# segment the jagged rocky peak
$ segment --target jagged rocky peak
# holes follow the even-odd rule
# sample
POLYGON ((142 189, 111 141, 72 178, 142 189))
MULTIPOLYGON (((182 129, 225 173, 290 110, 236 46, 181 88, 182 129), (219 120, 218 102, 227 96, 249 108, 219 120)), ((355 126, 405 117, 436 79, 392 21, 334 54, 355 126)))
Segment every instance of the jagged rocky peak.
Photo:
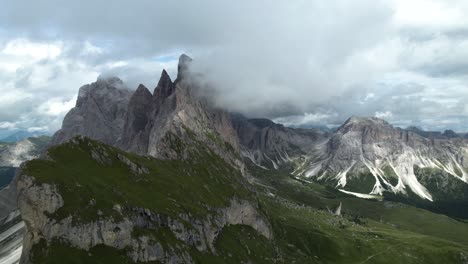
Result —
POLYGON ((190 63, 192 62, 192 58, 186 55, 187 54, 183 54, 179 57, 178 68, 178 74, 177 79, 183 78, 186 73, 189 69, 190 63))
POLYGON ((166 70, 164 68, 157 86, 154 91, 154 94, 155 96, 160 95, 164 97, 166 97, 170 95, 174 90, 174 84, 171 79, 166 70))
POLYGON ((83 135, 140 155, 146 155, 166 159, 180 159, 189 157, 187 150, 178 146, 176 151, 174 147, 174 142, 168 139, 174 136, 178 137, 188 148, 197 142, 206 145, 217 154, 232 164, 243 166, 239 160, 239 142, 228 113, 213 106, 206 98, 199 96, 197 92, 203 88, 196 78, 190 78, 189 69, 192 59, 184 54, 180 56, 177 79, 173 82, 167 72, 163 70, 157 86, 152 94, 141 84, 133 94, 126 89, 120 89, 123 84, 119 79, 100 79, 95 83, 82 87, 78 104, 66 115, 62 128, 54 137, 53 144, 58 144, 78 135, 83 135))
POLYGON ((139 85, 136 90, 135 89, 134 95, 137 94, 143 94, 147 95, 147 94, 151 95, 151 93, 148 89, 147 87, 142 84, 139 84, 139 85))
POLYGON ((115 144, 120 137, 120 133, 115 133, 122 129, 124 125, 127 106, 132 93, 123 82, 123 81, 116 77, 105 78, 100 76, 96 82, 81 87, 75 107, 70 110, 65 117, 62 124, 62 128, 55 134, 51 143, 54 145, 59 144, 78 135, 84 135, 104 142, 110 144, 115 144))
POLYGON ((84 97, 88 95, 91 90, 97 90, 114 89, 125 90, 129 90, 127 86, 125 84, 120 78, 113 76, 112 77, 98 76, 97 80, 93 83, 84 86, 80 88, 79 95, 79 97, 84 97))
POLYGON ((144 85, 140 84, 137 89, 133 94, 130 100, 128 108, 128 117, 132 116, 136 118, 135 120, 131 120, 132 127, 137 131, 144 129, 147 117, 146 116, 150 109, 149 109, 151 105, 152 101, 152 97, 153 97, 151 93, 144 85))
POLYGON ((122 80, 117 77, 105 77, 99 76, 96 82, 82 86, 79 90, 77 102, 77 106, 81 106, 85 100, 86 101, 89 96, 97 97, 97 96, 101 97, 106 96, 120 97, 124 97, 127 95, 131 94, 131 92, 122 80))

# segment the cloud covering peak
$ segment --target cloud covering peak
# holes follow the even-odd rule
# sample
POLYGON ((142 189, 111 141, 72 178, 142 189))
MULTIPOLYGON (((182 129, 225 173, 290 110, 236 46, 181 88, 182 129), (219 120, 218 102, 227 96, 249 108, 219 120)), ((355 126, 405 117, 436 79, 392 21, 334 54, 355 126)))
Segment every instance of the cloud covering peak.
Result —
POLYGON ((79 86, 96 80, 97 76, 119 76, 130 89, 136 89, 139 83, 152 88, 156 86, 161 70, 165 68, 172 77, 176 77, 178 56, 184 51, 194 59, 190 67, 203 76, 219 106, 254 117, 268 117, 289 125, 331 125, 340 123, 352 115, 384 117, 396 125, 414 125, 429 129, 451 129, 468 132, 468 109, 463 104, 468 98, 466 83, 468 47, 467 20, 468 5, 463 1, 344 0, 324 1, 234 1, 228 2, 211 0, 191 1, 113 1, 112 5, 102 1, 65 2, 56 0, 36 1, 2 1, 0 13, 0 107, 0 123, 7 129, 38 127, 47 127, 51 132, 59 127, 64 114, 74 104, 79 86))

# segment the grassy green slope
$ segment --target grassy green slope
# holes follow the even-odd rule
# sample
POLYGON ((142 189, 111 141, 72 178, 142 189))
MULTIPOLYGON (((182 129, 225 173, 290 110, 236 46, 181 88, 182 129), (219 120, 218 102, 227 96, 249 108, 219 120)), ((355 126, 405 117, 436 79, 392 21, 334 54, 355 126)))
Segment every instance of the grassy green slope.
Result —
MULTIPOLYGON (((207 207, 222 207, 227 205, 231 197, 235 196, 257 202, 272 226, 274 239, 268 240, 249 227, 240 225, 225 227, 215 242, 216 253, 202 253, 185 245, 165 230, 133 230, 137 234, 149 234, 164 244, 177 245, 182 250, 190 253, 196 263, 397 263, 461 263, 468 255, 468 224, 438 214, 397 203, 369 201, 351 197, 326 186, 294 179, 287 172, 266 170, 250 165, 249 170, 255 179, 251 188, 239 173, 217 156, 201 145, 195 146, 190 161, 164 161, 132 155, 91 140, 80 139, 78 145, 69 143, 51 149, 48 154, 53 160, 36 160, 27 163, 23 172, 34 177, 40 182, 56 183, 66 205, 50 216, 58 220, 73 214, 76 224, 92 221, 102 217, 113 216, 112 206, 116 203, 147 208, 155 212, 175 217, 182 212, 202 217, 210 212, 207 207), (127 166, 121 162, 118 155, 122 155, 141 167, 147 168, 148 172, 139 175, 131 172, 127 166), (333 209, 343 203, 343 217, 332 216, 326 208, 333 209), (100 162, 90 156, 93 152, 99 156, 100 162), (97 201, 93 207, 88 204, 91 198, 97 201), (103 212, 103 216, 98 216, 97 210, 103 212)), ((64 259, 72 259, 71 263, 131 263, 124 251, 98 246, 87 252, 72 248, 62 241, 55 241, 48 247, 39 244, 34 248, 36 263, 60 263, 64 259)), ((175 148, 187 147, 174 136, 173 141, 175 148)))
POLYGON ((98 216, 96 212, 100 210, 105 216, 114 212, 112 208, 115 204, 146 208, 154 212, 160 213, 175 217, 182 212, 189 212, 194 215, 204 216, 207 212, 207 207, 227 207, 232 197, 241 197, 247 200, 252 194, 246 190, 246 183, 240 173, 226 163, 220 158, 205 148, 199 147, 194 155, 194 159, 184 161, 178 160, 158 160, 151 158, 132 155, 95 141, 79 138, 76 143, 67 143, 50 149, 48 153, 49 159, 39 159, 30 161, 24 166, 23 173, 32 176, 40 183, 53 183, 57 185, 65 205, 56 212, 52 217, 59 220, 71 215, 78 221, 85 222, 96 220, 98 216), (147 168, 148 173, 136 174, 131 172, 128 166, 119 159, 119 154, 143 168, 147 168), (101 158, 102 162, 96 160, 91 157, 93 152, 101 158), (94 205, 90 206, 91 199, 95 201, 94 205))
POLYGON ((319 185, 315 183, 297 180, 291 177, 285 172, 266 171, 259 168, 251 167, 257 177, 257 186, 264 194, 261 199, 265 210, 270 218, 273 225, 277 241, 284 239, 283 243, 287 243, 289 248, 295 248, 296 252, 295 256, 303 256, 303 263, 359 263, 374 255, 367 263, 461 263, 462 258, 468 254, 468 224, 440 214, 436 214, 429 211, 393 202, 383 202, 360 199, 341 193, 330 187, 319 185), (335 217, 328 213, 328 208, 334 209, 342 202, 343 217, 335 217))

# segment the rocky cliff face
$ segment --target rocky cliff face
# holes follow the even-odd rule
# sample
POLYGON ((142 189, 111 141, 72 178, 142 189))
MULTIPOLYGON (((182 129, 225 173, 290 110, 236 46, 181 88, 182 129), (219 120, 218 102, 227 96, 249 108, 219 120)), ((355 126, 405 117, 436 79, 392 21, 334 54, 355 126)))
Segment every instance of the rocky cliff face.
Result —
POLYGON ((88 250, 97 246, 106 246, 112 249, 126 251, 125 255, 135 262, 159 261, 163 263, 193 263, 192 254, 194 249, 204 254, 216 254, 215 241, 225 226, 242 225, 249 226, 267 239, 271 239, 273 235, 268 223, 259 211, 251 194, 246 188, 245 180, 222 159, 213 155, 208 148, 200 145, 196 156, 192 156, 189 166, 185 161, 165 162, 150 158, 138 157, 82 137, 72 139, 65 144, 51 148, 43 158, 25 164, 18 174, 18 202, 26 227, 21 263, 33 263, 41 259, 39 255, 51 253, 41 251, 41 245, 46 244, 48 248, 58 241, 74 248, 88 250), (103 184, 107 187, 101 189, 99 193, 83 191, 88 188, 94 188, 103 184), (84 172, 75 178, 72 171, 79 167, 83 167, 84 172), (210 192, 211 201, 201 203, 206 191, 210 192), (187 191, 180 193, 176 186, 162 187, 168 184, 176 184, 187 191), (185 201, 187 195, 198 198, 185 201), (192 181, 195 176, 195 182, 187 184, 183 181, 192 181), (150 194, 145 202, 144 193, 150 194), (80 192, 80 197, 76 197, 75 192, 80 192), (51 164, 60 164, 58 168, 51 164), (202 153, 209 156, 203 158, 202 153))
POLYGON ((396 193, 405 193, 408 189, 423 199, 432 200, 432 194, 418 180, 414 171, 415 167, 438 169, 446 172, 460 181, 460 185, 468 182, 468 175, 465 170, 468 165, 466 161, 468 154, 468 143, 465 139, 457 137, 426 137, 412 130, 405 130, 393 127, 383 120, 375 118, 366 118, 352 117, 331 136, 327 143, 323 145, 320 155, 310 157, 295 174, 335 183, 338 188, 345 189, 353 179, 363 178, 363 174, 372 175, 374 184, 372 189, 367 193, 381 195, 385 191, 396 193))
POLYGON ((201 141, 226 160, 240 168, 242 167, 239 143, 236 133, 231 124, 231 118, 228 113, 215 107, 201 94, 199 84, 190 74, 190 58, 183 54, 179 60, 179 73, 174 83, 164 69, 161 75, 160 81, 152 94, 145 86, 140 85, 134 93, 118 87, 124 85, 119 79, 100 80, 90 85, 83 86, 80 91, 76 106, 66 116, 61 130, 54 135, 53 144, 60 144, 77 135, 83 135, 137 154, 167 159, 183 159, 188 157, 188 152, 183 149, 175 150, 169 146, 168 135, 175 135, 185 142, 190 142, 195 138, 201 141))
POLYGON ((267 119, 247 119, 241 116, 233 115, 233 125, 240 140, 243 156, 247 158, 255 164, 264 168, 277 169, 281 167, 289 165, 301 159, 303 156, 310 155, 316 151, 316 146, 327 139, 328 134, 317 130, 309 129, 296 129, 285 127, 281 124, 277 124, 267 119))
POLYGON ((52 141, 53 145, 59 144, 78 135, 88 136, 106 143, 114 145, 120 140, 121 132, 124 126, 127 108, 132 93, 119 78, 101 78, 94 83, 83 86, 79 90, 76 106, 68 112, 63 121, 62 128, 54 134, 52 141))

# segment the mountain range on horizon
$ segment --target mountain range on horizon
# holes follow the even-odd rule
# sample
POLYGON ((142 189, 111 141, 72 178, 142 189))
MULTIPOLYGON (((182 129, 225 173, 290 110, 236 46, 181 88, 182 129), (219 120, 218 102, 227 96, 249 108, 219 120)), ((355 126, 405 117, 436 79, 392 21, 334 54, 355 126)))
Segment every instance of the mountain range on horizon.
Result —
MULTIPOLYGON (((22 154, 26 161, 21 165, 10 187, 0 191, 0 203, 18 196, 18 208, 25 224, 21 263, 58 263, 65 258, 72 258, 78 263, 169 263, 319 263, 392 263, 388 260, 404 263, 466 263, 468 256, 468 214, 465 209, 468 201, 468 137, 451 131, 429 132, 412 127, 404 129, 395 127, 380 118, 352 116, 335 130, 292 128, 261 118, 252 119, 218 108, 202 91, 201 84, 190 73, 191 58, 183 54, 179 60, 177 79, 173 81, 164 69, 153 92, 141 84, 134 92, 125 88, 119 77, 101 78, 80 88, 76 104, 64 118, 62 128, 53 135, 41 156, 22 154)), ((0 215, 2 226, 19 225, 17 209, 10 203, 0 215)))

